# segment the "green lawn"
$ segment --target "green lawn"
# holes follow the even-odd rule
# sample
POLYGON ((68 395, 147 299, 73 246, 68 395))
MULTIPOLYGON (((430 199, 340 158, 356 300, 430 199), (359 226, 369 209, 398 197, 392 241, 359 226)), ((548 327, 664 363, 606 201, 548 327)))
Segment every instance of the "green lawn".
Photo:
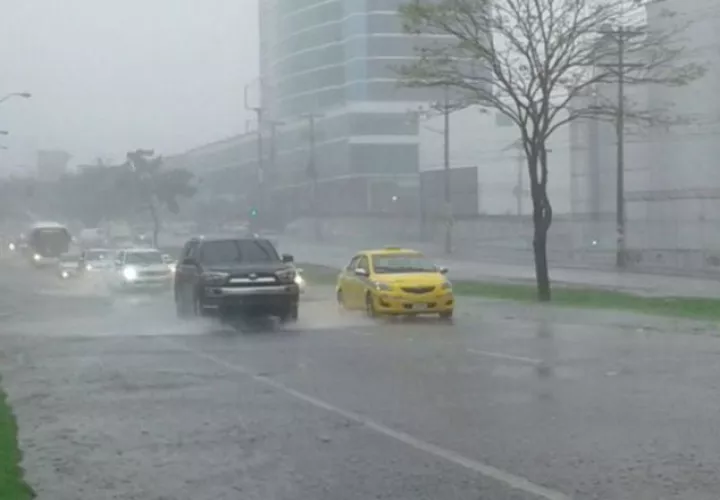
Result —
POLYGON ((23 481, 23 472, 19 465, 21 457, 17 442, 17 426, 11 410, 7 402, 5 393, 0 390, 0 500, 26 500, 34 498, 33 490, 23 481))
MULTIPOLYGON (((720 299, 672 297, 642 297, 626 293, 594 289, 561 287, 557 286, 553 290, 552 304, 557 306, 619 310, 655 315, 707 320, 720 320, 720 299)), ((456 295, 482 297, 523 302, 536 302, 536 291, 534 285, 516 284, 501 284, 473 281, 453 280, 453 287, 456 295)), ((308 264, 297 264, 304 271, 303 275, 309 284, 335 284, 338 270, 330 267, 308 264)))

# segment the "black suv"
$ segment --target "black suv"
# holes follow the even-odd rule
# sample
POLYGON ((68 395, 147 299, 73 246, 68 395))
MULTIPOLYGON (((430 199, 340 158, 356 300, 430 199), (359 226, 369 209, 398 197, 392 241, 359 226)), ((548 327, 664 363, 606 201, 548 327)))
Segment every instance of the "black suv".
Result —
POLYGON ((186 243, 176 269, 174 291, 176 309, 179 317, 217 315, 222 318, 232 315, 273 316, 279 317, 282 322, 295 322, 298 317, 299 287, 296 283, 296 274, 293 264, 293 256, 287 255, 279 256, 276 249, 268 240, 259 238, 194 238, 186 243))

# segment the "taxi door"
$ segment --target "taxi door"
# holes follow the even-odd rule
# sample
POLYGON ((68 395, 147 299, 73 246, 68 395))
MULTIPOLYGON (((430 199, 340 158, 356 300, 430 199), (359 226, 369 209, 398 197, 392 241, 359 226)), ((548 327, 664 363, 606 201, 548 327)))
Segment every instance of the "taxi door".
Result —
POLYGON ((359 290, 361 285, 356 274, 356 270, 362 256, 357 254, 343 271, 340 282, 340 288, 342 292, 343 300, 347 308, 358 308, 358 300, 359 290))
POLYGON ((369 272, 369 257, 363 254, 358 260, 356 265, 352 272, 353 281, 352 294, 353 295, 352 302, 354 308, 364 309, 365 305, 365 294, 367 287, 369 272))

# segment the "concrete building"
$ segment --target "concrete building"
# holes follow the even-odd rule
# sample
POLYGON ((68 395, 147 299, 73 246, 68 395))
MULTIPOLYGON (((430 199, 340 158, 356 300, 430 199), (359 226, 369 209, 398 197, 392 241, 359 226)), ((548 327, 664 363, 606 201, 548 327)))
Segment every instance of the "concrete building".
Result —
MULTIPOLYGON (((720 4, 712 0, 667 0, 647 5, 647 29, 665 32, 684 25, 683 40, 687 56, 680 63, 695 62, 704 66, 707 72, 703 77, 684 87, 654 86, 627 88, 627 100, 651 110, 669 108, 681 124, 669 126, 640 126, 629 121, 625 137, 625 175, 626 239, 631 263, 639 267, 706 270, 720 266, 720 170, 716 166, 720 153, 720 102, 716 96, 720 84, 720 4)), ((613 123, 583 121, 573 123, 574 148, 572 201, 575 224, 573 247, 578 252, 593 253, 608 262, 613 260, 616 247, 616 142, 613 123)), ((601 88, 597 91, 606 98, 614 96, 617 88, 601 88)))
MULTIPOLYGON (((477 187, 475 214, 484 215, 508 215, 527 216, 533 214, 528 185, 528 172, 524 152, 519 147, 520 137, 517 126, 497 111, 481 112, 476 106, 456 111, 450 115, 450 171, 462 168, 475 167, 475 177, 472 181, 477 187)), ((570 214, 570 176, 571 154, 569 127, 562 127, 549 139, 549 169, 548 192, 554 214, 570 214)), ((443 171, 444 167, 444 151, 443 116, 438 116, 420 122, 420 159, 419 168, 422 173, 443 171)), ((459 191, 459 184, 453 191, 459 191)))

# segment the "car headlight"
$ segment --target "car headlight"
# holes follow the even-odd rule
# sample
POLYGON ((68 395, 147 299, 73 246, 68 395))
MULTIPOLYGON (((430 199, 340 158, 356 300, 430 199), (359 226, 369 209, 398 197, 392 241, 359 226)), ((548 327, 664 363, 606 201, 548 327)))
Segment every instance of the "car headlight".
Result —
POLYGON ((10 243, 9 246, 9 250, 11 251, 15 251, 16 247, 14 243, 10 243))
POLYGON ((63 279, 64 278, 68 278, 69 277, 69 273, 66 271, 62 271, 61 275, 63 279))
POLYGON ((33 255, 33 259, 36 261, 38 261, 43 257, 40 254, 36 253, 33 255))
POLYGON ((280 282, 287 283, 294 283, 297 275, 296 271, 292 268, 287 268, 289 269, 284 269, 276 272, 275 274, 277 278, 280 282))
POLYGON ((135 268, 131 267, 127 267, 123 269, 123 277, 128 281, 133 281, 137 279, 138 275, 137 271, 135 268))
POLYGON ((176 272, 176 263, 169 263, 168 266, 171 272, 174 273, 176 272))
POLYGON ((87 264, 85 268, 89 271, 93 269, 93 266, 91 264, 87 264))
POLYGON ((375 289, 379 291, 389 291, 393 288, 391 286, 385 283, 375 282, 374 285, 375 289))
POLYGON ((446 290, 450 290, 452 289, 452 285, 451 282, 447 281, 441 285, 441 289, 446 290))
POLYGON ((303 286, 305 285, 305 281, 303 277, 299 274, 296 274, 295 278, 294 279, 295 283, 299 286, 303 286))
POLYGON ((202 274, 202 280, 204 284, 211 286, 217 285, 221 285, 225 283, 229 276, 229 274, 220 272, 207 272, 202 274))

